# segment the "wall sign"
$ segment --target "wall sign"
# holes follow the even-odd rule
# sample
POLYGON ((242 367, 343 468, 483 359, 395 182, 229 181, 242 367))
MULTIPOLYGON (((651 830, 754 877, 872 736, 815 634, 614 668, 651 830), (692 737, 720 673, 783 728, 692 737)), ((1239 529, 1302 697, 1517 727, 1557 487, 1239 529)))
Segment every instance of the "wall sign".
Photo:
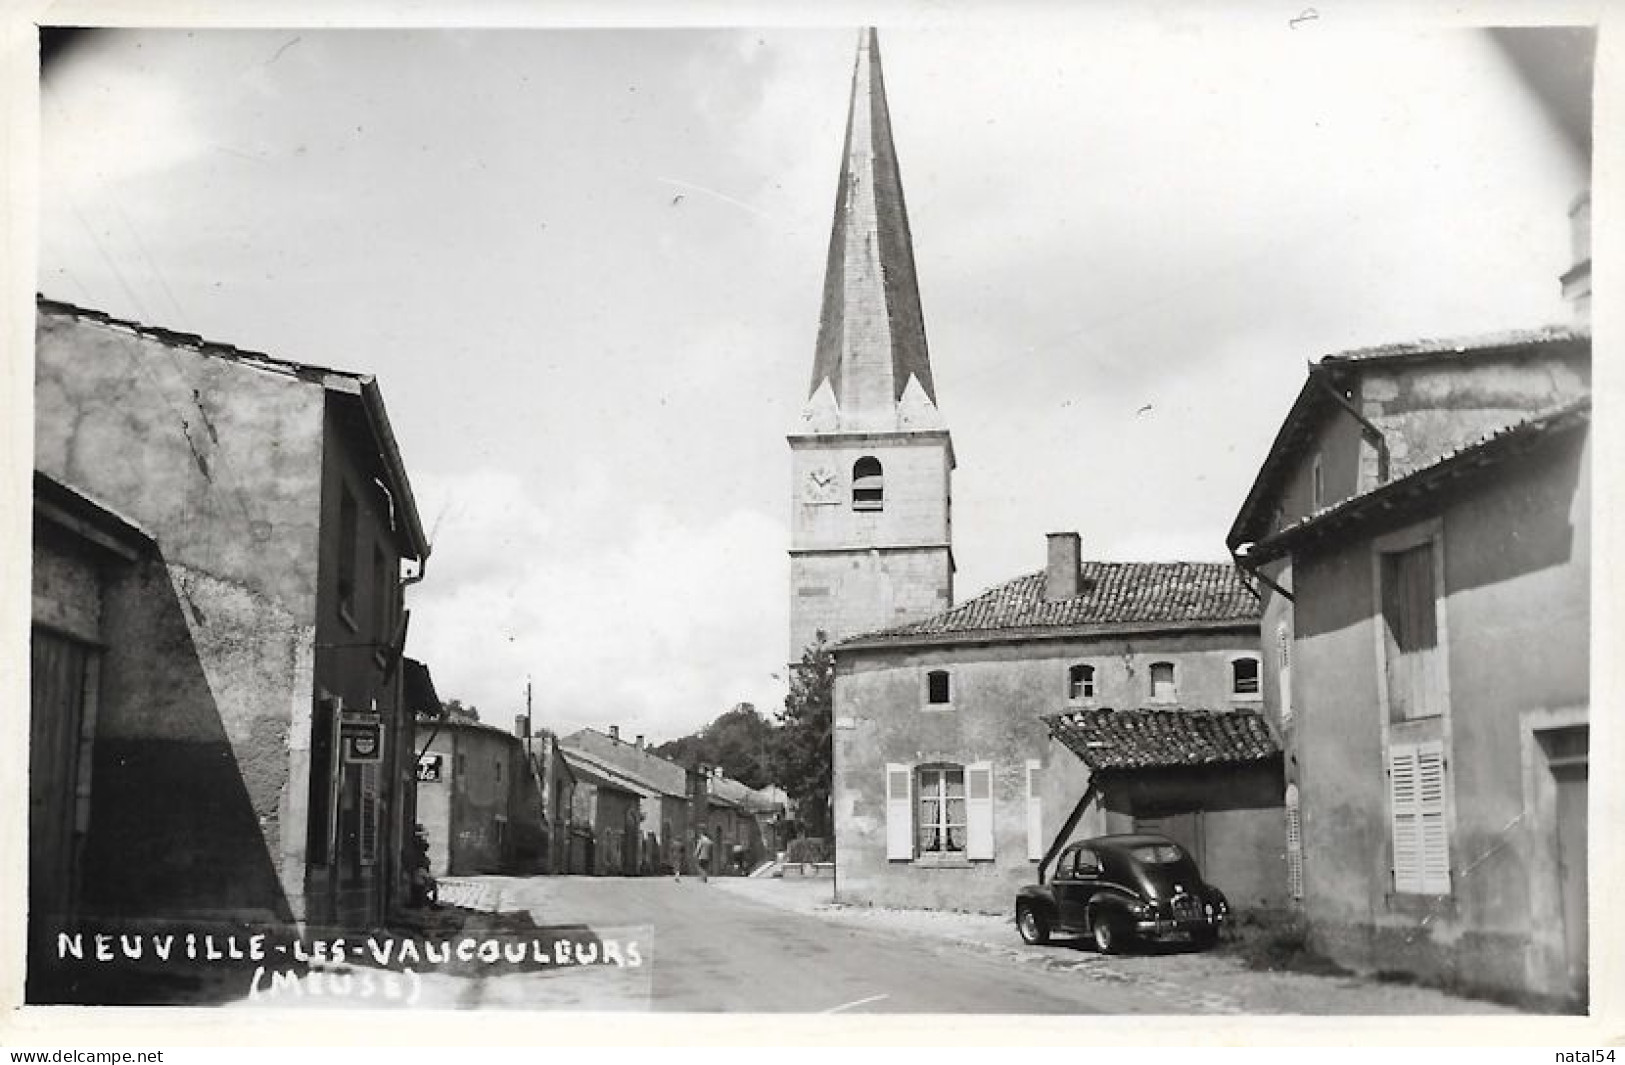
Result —
POLYGON ((340 727, 340 737, 344 763, 352 764, 377 764, 382 761, 383 729, 380 715, 374 713, 344 712, 340 727))
POLYGON ((427 753, 418 758, 416 780, 421 783, 427 782, 434 783, 443 782, 444 755, 439 753, 427 753))

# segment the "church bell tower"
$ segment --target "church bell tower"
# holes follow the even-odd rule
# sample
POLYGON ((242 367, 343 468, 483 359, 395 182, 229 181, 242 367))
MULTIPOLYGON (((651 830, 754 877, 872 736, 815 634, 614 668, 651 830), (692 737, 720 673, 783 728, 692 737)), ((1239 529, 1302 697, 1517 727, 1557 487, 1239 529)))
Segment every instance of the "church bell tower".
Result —
POLYGON ((951 478, 955 462, 950 436, 937 405, 898 164, 894 150, 875 30, 865 29, 858 46, 812 374, 798 428, 788 437, 792 454, 791 659, 794 663, 821 630, 830 641, 923 619, 952 605, 951 478))

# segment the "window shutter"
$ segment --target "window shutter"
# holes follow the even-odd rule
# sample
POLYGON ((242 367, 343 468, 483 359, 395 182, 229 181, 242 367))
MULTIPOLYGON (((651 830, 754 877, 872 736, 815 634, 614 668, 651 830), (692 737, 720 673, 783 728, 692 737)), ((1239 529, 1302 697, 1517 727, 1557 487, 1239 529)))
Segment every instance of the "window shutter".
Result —
POLYGON ((992 814, 992 765, 988 761, 967 765, 967 858, 974 860, 990 860, 994 858, 993 819, 992 814))
POLYGON ((1447 894, 1451 891, 1448 835, 1445 814, 1445 771, 1442 742, 1434 741, 1419 746, 1417 755, 1418 785, 1418 803, 1420 818, 1422 891, 1432 894, 1447 894))
POLYGON ((1026 763, 1027 839, 1027 856, 1029 860, 1041 860, 1045 852, 1043 833, 1040 787, 1041 762, 1036 759, 1030 759, 1026 763))
POLYGON ((913 858, 912 769, 904 764, 888 763, 886 770, 886 843, 888 860, 909 860, 913 858))
POLYGON ((359 847, 361 865, 372 865, 377 863, 378 835, 377 764, 364 762, 360 767, 359 847))
POLYGON ((1289 894, 1292 899, 1297 900, 1304 898, 1303 871, 1303 857, 1299 792, 1296 784, 1287 786, 1285 795, 1287 863, 1289 894))
POLYGON ((1285 621, 1279 621, 1276 630, 1277 641, 1279 705, 1281 723, 1286 724, 1292 720, 1293 712, 1291 680, 1291 638, 1285 621))
POLYGON ((1393 829, 1394 891, 1405 893, 1448 894, 1450 890, 1448 843, 1444 804, 1445 791, 1443 749, 1439 740, 1420 744, 1396 745, 1390 748, 1389 765, 1393 829))

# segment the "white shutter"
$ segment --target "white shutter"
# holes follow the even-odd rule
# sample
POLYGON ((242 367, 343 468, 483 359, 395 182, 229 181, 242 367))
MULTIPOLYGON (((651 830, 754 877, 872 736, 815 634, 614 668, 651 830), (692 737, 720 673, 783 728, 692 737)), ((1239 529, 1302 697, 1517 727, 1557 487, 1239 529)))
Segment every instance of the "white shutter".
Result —
POLYGON ((1444 797, 1445 791, 1443 749, 1439 740, 1426 743, 1395 745, 1390 748, 1389 764, 1393 835, 1394 891, 1402 893, 1448 894, 1450 890, 1448 839, 1445 820, 1444 797))
POLYGON ((988 762, 971 763, 966 768, 967 792, 967 858, 974 860, 990 860, 994 858, 993 820, 992 813, 992 765, 988 762))
POLYGON ((1031 860, 1041 860, 1045 852, 1043 832, 1040 786, 1041 761, 1029 758, 1026 763, 1027 841, 1027 857, 1031 860))
POLYGON ((1299 791, 1295 783, 1285 788, 1287 865, 1289 894, 1292 899, 1297 900, 1304 898, 1303 871, 1303 858, 1299 791))
POLYGON ((1418 746, 1418 802, 1420 817, 1422 891, 1431 894, 1447 894, 1451 891, 1448 835, 1445 812, 1445 769, 1442 743, 1435 741, 1418 746))
POLYGON ((888 860, 909 860, 913 858, 912 769, 906 764, 888 763, 886 769, 886 843, 888 860))
POLYGON ((1291 682, 1291 638, 1285 621, 1279 621, 1276 630, 1277 641, 1278 683, 1280 715, 1280 720, 1283 725, 1291 721, 1293 714, 1291 682))

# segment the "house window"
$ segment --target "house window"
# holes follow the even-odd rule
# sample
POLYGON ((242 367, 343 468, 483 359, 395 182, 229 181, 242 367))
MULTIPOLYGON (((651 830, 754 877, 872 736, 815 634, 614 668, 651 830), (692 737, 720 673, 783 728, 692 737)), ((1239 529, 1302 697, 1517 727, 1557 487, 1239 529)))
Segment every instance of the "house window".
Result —
POLYGON ((1388 758, 1394 891, 1400 893, 1443 895, 1451 892, 1448 833, 1445 808, 1446 796, 1445 765, 1442 742, 1436 740, 1419 743, 1391 744, 1388 758))
POLYGON ((1312 509, 1317 511, 1324 506, 1324 482, 1321 456, 1317 453, 1314 458, 1312 470, 1312 509))
POLYGON ((1068 673, 1068 698, 1074 700, 1079 700, 1093 698, 1095 694, 1095 671, 1093 666, 1084 664, 1078 664, 1070 667, 1068 673))
POLYGON ((1175 702, 1177 697, 1175 666, 1170 662, 1155 662, 1150 667, 1150 697, 1153 702, 1175 702))
POLYGON ((1028 759, 1026 767, 1027 856, 1029 860, 1036 861, 1043 859, 1046 848, 1044 836, 1041 800, 1041 762, 1037 759, 1028 759))
POLYGON ((1435 543, 1430 539, 1399 550, 1382 551, 1378 557, 1378 576, 1383 626, 1382 669, 1389 721, 1399 721, 1441 715, 1445 708, 1443 665, 1439 636, 1435 543))
POLYGON ((339 514, 338 573, 337 581, 338 609, 340 616, 353 629, 355 625, 356 558, 358 550, 358 516, 356 499, 347 486, 341 486, 339 514))
POLYGON ((1232 659, 1231 666, 1233 695, 1245 698, 1257 698, 1260 693, 1260 676, 1259 659, 1250 657, 1232 659))
POLYGON ((871 456, 866 456, 857 460, 853 467, 852 478, 852 505, 854 510, 882 510, 884 501, 883 470, 879 460, 871 456))
POLYGON ((917 853, 922 856, 962 855, 966 847, 967 821, 965 770, 959 766, 932 766, 918 769, 917 808, 917 853))
POLYGON ((927 695, 927 704, 935 706, 947 706, 951 704, 950 674, 943 670, 934 670, 927 673, 926 679, 927 695))
POLYGON ((494 761, 494 779, 496 784, 500 786, 503 779, 503 767, 500 758, 494 761))

